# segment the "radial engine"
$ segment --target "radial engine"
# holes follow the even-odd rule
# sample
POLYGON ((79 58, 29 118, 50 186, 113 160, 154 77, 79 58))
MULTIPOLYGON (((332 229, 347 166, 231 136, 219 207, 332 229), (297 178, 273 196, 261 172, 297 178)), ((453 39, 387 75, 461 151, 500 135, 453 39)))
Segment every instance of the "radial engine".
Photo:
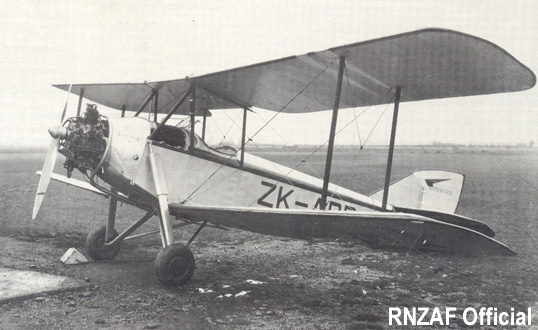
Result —
POLYGON ((60 152, 66 156, 66 160, 63 166, 67 169, 68 177, 70 177, 73 169, 77 168, 81 171, 94 170, 99 164, 106 149, 107 143, 106 139, 109 139, 109 123, 106 117, 100 115, 95 104, 88 104, 85 112, 82 117, 72 117, 67 120, 58 132, 50 132, 52 136, 57 135, 61 137, 60 152))

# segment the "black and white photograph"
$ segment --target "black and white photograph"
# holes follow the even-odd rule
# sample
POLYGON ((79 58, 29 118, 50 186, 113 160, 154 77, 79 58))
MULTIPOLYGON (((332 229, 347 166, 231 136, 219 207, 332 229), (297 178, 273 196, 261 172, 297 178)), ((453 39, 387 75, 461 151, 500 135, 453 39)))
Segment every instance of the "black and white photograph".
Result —
POLYGON ((538 329, 538 90, 535 85, 538 66, 538 2, 529 0, 451 1, 413 0, 246 1, 122 0, 25 0, 0 2, 0 329, 185 329, 335 329, 538 329))

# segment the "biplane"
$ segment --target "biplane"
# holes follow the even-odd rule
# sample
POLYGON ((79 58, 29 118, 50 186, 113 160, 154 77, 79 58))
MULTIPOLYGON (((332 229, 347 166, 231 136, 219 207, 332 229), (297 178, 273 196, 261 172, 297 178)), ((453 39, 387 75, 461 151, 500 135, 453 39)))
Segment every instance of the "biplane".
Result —
POLYGON ((486 223, 456 214, 464 180, 463 174, 439 170, 418 171, 391 183, 391 172, 399 105, 404 102, 521 91, 532 88, 537 83, 534 73, 498 45, 474 36, 445 29, 425 29, 214 73, 174 80, 138 83, 53 85, 79 97, 77 115, 65 120, 65 107, 58 127, 49 129, 52 140, 39 181, 32 217, 36 217, 49 183, 53 179, 109 197, 109 213, 106 224, 88 235, 86 243, 88 255, 95 260, 110 260, 118 254, 121 243, 154 216, 158 219, 162 248, 155 260, 155 271, 160 282, 168 286, 181 285, 191 278, 195 265, 195 258, 189 246, 206 225, 222 228, 236 228, 263 234, 302 239, 353 239, 377 248, 400 249, 494 255, 515 255, 514 251, 493 238, 495 234, 486 223), (329 183, 339 109, 393 104, 394 108, 385 179, 382 188, 369 196, 329 183), (256 108, 285 113, 307 114, 319 111, 332 111, 324 175, 315 177, 247 153, 247 115, 256 108), (213 148, 205 142, 206 121, 214 111, 225 111, 238 108, 243 111, 241 148, 213 148), (116 229, 115 220, 118 201, 144 210, 145 214, 119 233, 116 229), (173 231, 175 227, 192 224, 199 227, 185 244, 176 243, 173 231), (65 156, 66 177, 52 172, 58 152, 65 156), (109 118, 99 113, 97 104, 121 111, 121 117, 109 118), (188 125, 171 125, 169 119, 178 115, 187 116, 188 125), (87 181, 73 179, 70 174, 77 168, 87 181), (140 118, 140 113, 147 110, 154 120, 140 118), (84 99, 91 101, 82 115, 81 106, 84 99))

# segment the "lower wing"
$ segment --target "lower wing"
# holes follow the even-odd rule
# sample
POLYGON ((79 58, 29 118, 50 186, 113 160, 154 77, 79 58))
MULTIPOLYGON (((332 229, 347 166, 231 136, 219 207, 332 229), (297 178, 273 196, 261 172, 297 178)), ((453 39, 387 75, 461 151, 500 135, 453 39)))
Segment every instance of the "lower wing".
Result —
POLYGON ((422 215, 392 212, 337 212, 313 210, 273 209, 262 209, 239 207, 196 206, 179 204, 170 204, 169 208, 171 214, 178 217, 195 221, 206 221, 219 225, 270 235, 303 239, 317 238, 334 239, 353 239, 361 241, 372 247, 397 250, 405 249, 410 250, 453 252, 476 255, 515 255, 516 253, 505 245, 475 230, 429 218, 422 215))
MULTIPOLYGON (((106 197, 108 195, 102 192, 91 185, 90 183, 60 175, 55 173, 51 173, 51 179, 60 182, 80 188, 106 197)), ((42 171, 37 171, 36 174, 40 176, 42 175, 42 171)))

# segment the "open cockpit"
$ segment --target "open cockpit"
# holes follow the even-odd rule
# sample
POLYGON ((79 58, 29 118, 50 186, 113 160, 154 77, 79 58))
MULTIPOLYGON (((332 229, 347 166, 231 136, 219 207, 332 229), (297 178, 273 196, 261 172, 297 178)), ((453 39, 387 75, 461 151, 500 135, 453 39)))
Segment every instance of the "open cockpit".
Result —
POLYGON ((194 141, 193 145, 195 149, 214 153, 223 154, 230 156, 234 156, 237 154, 237 150, 234 146, 221 145, 215 148, 208 146, 204 140, 199 135, 195 134, 191 135, 189 129, 181 127, 169 125, 163 125, 155 134, 156 124, 152 122, 151 136, 153 141, 162 142, 171 147, 186 151, 190 145, 190 141, 191 137, 194 137, 194 141))

